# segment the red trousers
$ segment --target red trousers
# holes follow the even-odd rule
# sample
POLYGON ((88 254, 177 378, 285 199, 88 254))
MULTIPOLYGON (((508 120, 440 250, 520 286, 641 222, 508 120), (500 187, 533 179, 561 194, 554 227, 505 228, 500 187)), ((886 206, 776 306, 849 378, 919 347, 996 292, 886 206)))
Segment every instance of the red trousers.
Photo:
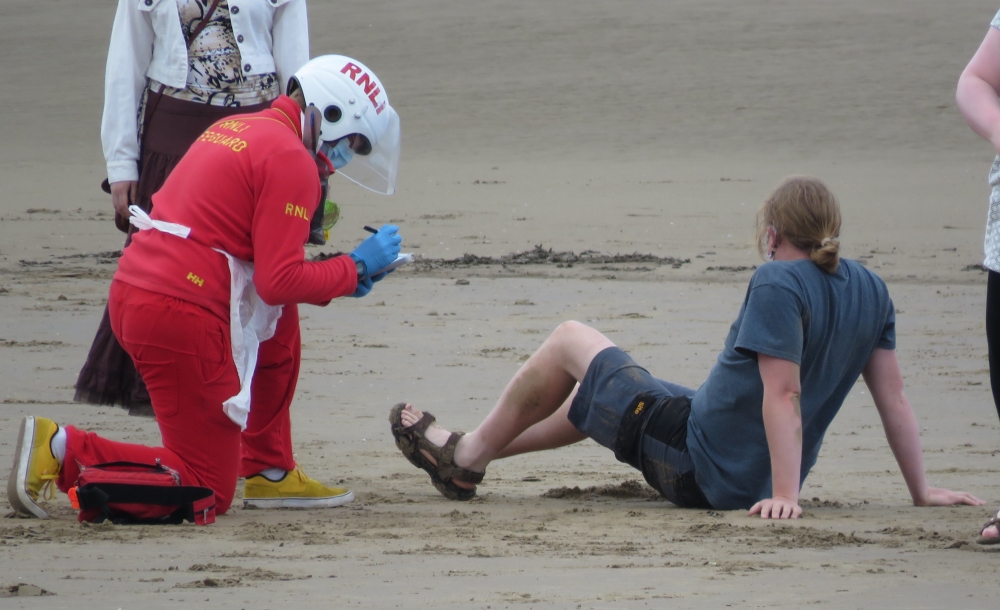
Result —
POLYGON ((230 323, 195 304, 114 281, 109 296, 109 312, 113 331, 145 380, 161 434, 163 447, 152 447, 112 441, 67 425, 67 450, 58 485, 64 492, 75 485, 81 466, 113 461, 128 461, 153 464, 157 460, 180 473, 182 484, 208 487, 216 491, 217 513, 225 513, 232 503, 238 476, 249 476, 269 467, 293 470, 289 409, 298 377, 301 345, 297 306, 284 306, 274 337, 262 343, 251 392, 253 405, 245 433, 223 413, 222 402, 239 392, 239 378, 232 358, 230 323))

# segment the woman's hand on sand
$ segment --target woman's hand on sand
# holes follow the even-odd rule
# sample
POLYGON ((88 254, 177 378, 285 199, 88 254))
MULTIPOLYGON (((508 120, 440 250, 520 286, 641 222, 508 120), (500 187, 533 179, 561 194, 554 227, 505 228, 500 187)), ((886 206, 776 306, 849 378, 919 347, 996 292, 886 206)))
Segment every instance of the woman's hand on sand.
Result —
POLYGON ((113 206, 117 214, 127 219, 130 215, 128 209, 129 205, 134 204, 137 194, 138 181, 119 181, 110 184, 113 206))
POLYGON ((978 506, 986 503, 977 497, 967 492, 959 492, 951 491, 946 489, 929 487, 925 497, 919 500, 915 499, 914 504, 918 506, 938 506, 967 505, 978 506))
POLYGON ((802 511, 796 500, 789 498, 776 496, 772 498, 758 502, 751 507, 749 514, 751 516, 759 514, 764 519, 796 519, 801 515, 802 511))

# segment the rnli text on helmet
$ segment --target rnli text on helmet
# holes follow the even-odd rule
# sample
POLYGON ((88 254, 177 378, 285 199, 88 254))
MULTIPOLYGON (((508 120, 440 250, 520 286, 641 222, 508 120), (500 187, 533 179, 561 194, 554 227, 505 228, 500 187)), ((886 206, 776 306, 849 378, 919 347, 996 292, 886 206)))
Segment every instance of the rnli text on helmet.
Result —
POLYGON ((376 101, 376 97, 381 91, 377 83, 372 75, 364 71, 358 66, 353 63, 349 62, 342 68, 341 73, 345 74, 359 85, 364 88, 365 93, 375 108, 376 114, 381 114, 386 104, 385 100, 380 103, 376 101))

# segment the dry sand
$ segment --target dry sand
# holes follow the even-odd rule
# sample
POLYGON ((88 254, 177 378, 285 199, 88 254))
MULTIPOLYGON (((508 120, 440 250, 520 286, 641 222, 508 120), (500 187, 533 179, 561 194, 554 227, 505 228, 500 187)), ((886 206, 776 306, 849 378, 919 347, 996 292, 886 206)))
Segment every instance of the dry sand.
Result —
MULTIPOLYGON (((0 520, 0 591, 28 582, 56 595, 3 601, 10 608, 338 607, 615 608, 669 607, 996 608, 996 556, 971 543, 979 525, 1000 501, 998 423, 989 391, 983 321, 985 276, 979 269, 991 149, 965 127, 953 103, 954 84, 998 6, 993 2, 850 0, 834 2, 681 0, 670 3, 634 0, 464 3, 373 0, 310 4, 313 53, 352 53, 378 71, 401 115, 405 140, 398 196, 381 199, 339 182, 333 195, 344 206, 333 244, 346 250, 363 237, 362 224, 399 221, 408 248, 430 262, 400 271, 365 299, 303 310, 304 362, 293 414, 298 459, 313 476, 353 487, 359 498, 348 508, 324 511, 232 511, 211 527, 88 527, 77 524, 64 496, 54 502, 55 520, 0 520), (912 508, 863 385, 853 390, 802 493, 805 519, 767 523, 736 512, 681 510, 651 496, 633 472, 593 443, 495 463, 473 503, 448 503, 394 449, 385 416, 393 402, 410 400, 459 430, 477 424, 523 359, 563 319, 588 320, 662 377, 697 386, 710 368, 757 260, 750 243, 753 209, 776 181, 789 173, 812 173, 827 179, 843 202, 845 255, 865 261, 888 281, 898 309, 898 342, 910 395, 920 421, 931 483, 974 492, 990 507, 912 508), (538 246, 557 251, 645 254, 682 261, 466 265, 440 263, 466 254, 499 257, 538 246)), ((114 1, 3 0, 0 4, 0 317, 1 398, 0 465, 9 463, 22 415, 42 414, 123 440, 156 443, 154 422, 72 402, 72 387, 98 321, 122 239, 111 223, 98 135, 105 54, 114 1)))

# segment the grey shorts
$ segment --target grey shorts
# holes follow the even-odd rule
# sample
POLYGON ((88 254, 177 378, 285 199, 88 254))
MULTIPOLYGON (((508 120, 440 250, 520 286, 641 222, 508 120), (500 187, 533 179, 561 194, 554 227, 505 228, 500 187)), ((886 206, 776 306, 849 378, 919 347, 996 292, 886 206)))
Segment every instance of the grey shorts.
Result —
POLYGON ((687 426, 693 389, 654 378, 621 349, 610 347, 600 352, 591 363, 568 413, 568 419, 578 430, 614 452, 617 459, 639 470, 649 484, 671 502, 682 507, 711 508, 695 481, 693 464, 686 446, 687 426))

